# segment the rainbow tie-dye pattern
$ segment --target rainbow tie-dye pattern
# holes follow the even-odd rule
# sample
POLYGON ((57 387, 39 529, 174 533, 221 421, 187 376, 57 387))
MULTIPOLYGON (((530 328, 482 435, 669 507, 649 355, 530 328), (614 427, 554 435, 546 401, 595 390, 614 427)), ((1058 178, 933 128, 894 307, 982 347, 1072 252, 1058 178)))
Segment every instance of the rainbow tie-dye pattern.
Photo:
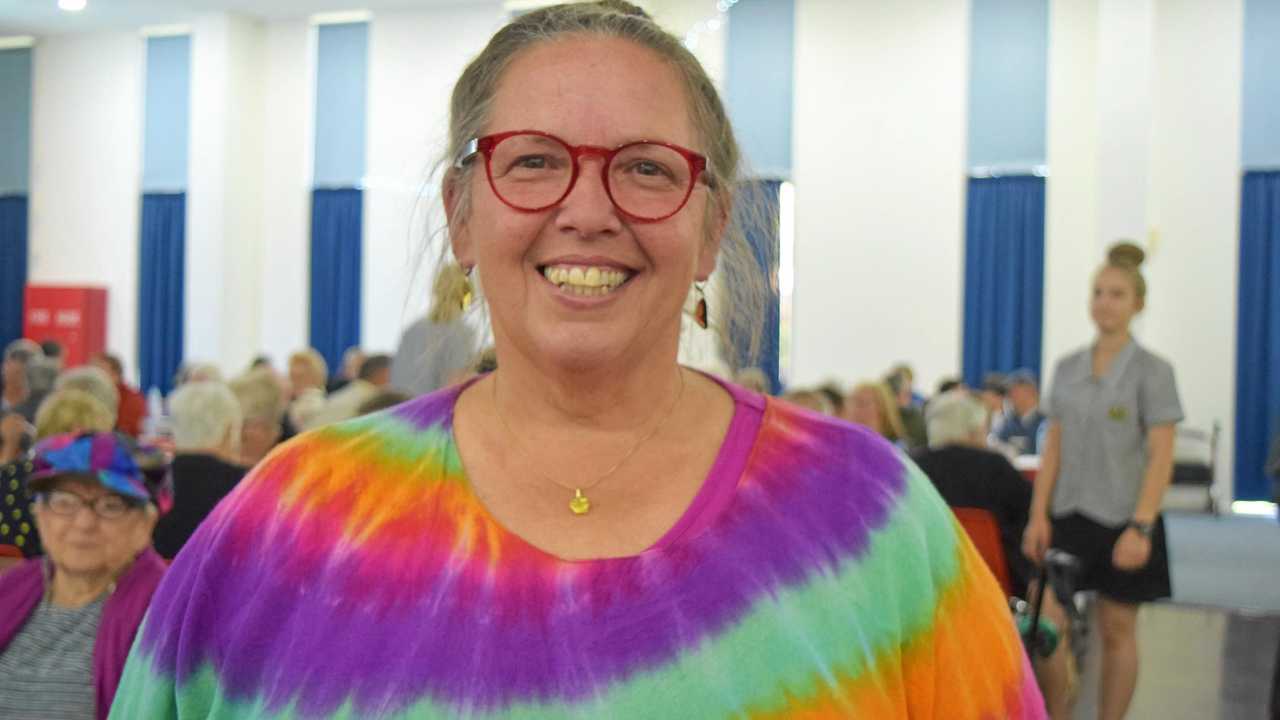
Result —
MULTIPOLYGON (((456 388, 419 399, 394 410, 312 432, 276 451, 218 508, 180 555, 155 597, 120 686, 111 718, 718 718, 722 717, 1043 718, 1043 705, 1004 600, 993 579, 926 478, 883 441, 842 423, 751 395, 763 417, 728 500, 703 528, 633 557, 569 563, 540 551, 498 525, 471 492, 451 434, 456 388)), ((746 392, 732 388, 744 413, 746 392)))

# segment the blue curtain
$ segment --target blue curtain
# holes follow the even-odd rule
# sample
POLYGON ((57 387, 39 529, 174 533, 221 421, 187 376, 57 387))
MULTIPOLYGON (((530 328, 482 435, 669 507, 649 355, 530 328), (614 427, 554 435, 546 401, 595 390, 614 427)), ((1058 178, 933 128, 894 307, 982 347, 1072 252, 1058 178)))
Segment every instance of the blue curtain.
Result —
POLYGON ((145 193, 142 197, 139 278, 139 367, 143 392, 155 387, 166 394, 172 389, 172 381, 183 358, 184 336, 185 240, 185 193, 145 193))
POLYGON ((1235 498, 1242 500, 1271 500, 1271 486, 1263 471, 1271 437, 1280 431, 1280 172, 1245 172, 1242 190, 1239 287, 1235 446, 1235 498))
POLYGON ((763 371, 770 381, 772 393, 781 391, 779 359, 780 319, 780 300, 778 278, 780 251, 779 222, 779 198, 781 182, 774 180, 760 180, 744 184, 735 201, 736 221, 742 228, 755 259, 768 279, 763 317, 747 319, 745 324, 730 313, 718 313, 715 308, 711 308, 712 315, 729 321, 727 333, 731 347, 731 359, 737 368, 756 367, 763 371), (755 358, 751 357, 752 340, 758 331, 760 339, 755 358))
POLYGON ((310 344, 324 357, 330 368, 340 368, 342 354, 348 347, 359 345, 360 339, 362 240, 362 190, 345 189, 317 189, 313 191, 311 227, 310 296, 310 344))
POLYGON ((0 196, 0 349, 23 334, 24 291, 27 282, 28 262, 28 228, 27 197, 23 195, 0 196))
POLYGON ((1040 375, 1043 313, 1045 178, 1030 176, 1010 176, 994 178, 970 178, 968 187, 966 237, 963 358, 964 379, 972 387, 980 387, 984 374, 1026 368, 1040 375))

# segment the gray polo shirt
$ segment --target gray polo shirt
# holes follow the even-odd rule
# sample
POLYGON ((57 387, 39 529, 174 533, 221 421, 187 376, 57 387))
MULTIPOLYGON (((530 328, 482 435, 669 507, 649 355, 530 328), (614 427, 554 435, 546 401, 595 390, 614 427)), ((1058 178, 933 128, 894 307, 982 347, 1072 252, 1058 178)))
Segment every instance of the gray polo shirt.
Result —
POLYGON ((1093 377, 1091 346, 1064 357, 1056 366, 1045 414, 1062 425, 1059 470, 1051 511, 1055 517, 1079 512, 1104 525, 1121 526, 1134 514, 1148 462, 1146 439, 1150 427, 1179 422, 1183 416, 1171 364, 1132 341, 1115 358, 1105 378, 1093 377))

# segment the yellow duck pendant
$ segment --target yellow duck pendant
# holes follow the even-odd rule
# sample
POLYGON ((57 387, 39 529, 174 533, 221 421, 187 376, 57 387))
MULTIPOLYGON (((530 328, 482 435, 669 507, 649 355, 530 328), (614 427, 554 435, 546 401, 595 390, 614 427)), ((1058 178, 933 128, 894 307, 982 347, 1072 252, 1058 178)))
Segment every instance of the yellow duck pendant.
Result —
POLYGON ((590 500, 583 494, 581 489, 575 489, 575 495, 569 502, 569 508, 574 514, 579 516, 587 514, 591 508, 590 500))

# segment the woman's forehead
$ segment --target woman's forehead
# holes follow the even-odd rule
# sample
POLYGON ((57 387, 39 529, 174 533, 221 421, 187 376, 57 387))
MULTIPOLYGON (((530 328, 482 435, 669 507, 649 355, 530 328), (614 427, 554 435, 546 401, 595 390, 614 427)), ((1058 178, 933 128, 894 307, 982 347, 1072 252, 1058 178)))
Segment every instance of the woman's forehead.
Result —
POLYGON ((523 129, 535 129, 556 134, 572 144, 594 144, 612 146, 639 139, 657 139, 689 146, 695 142, 686 92, 677 69, 651 49, 625 39, 591 36, 576 36, 540 44, 518 54, 499 80, 486 133, 523 129))

